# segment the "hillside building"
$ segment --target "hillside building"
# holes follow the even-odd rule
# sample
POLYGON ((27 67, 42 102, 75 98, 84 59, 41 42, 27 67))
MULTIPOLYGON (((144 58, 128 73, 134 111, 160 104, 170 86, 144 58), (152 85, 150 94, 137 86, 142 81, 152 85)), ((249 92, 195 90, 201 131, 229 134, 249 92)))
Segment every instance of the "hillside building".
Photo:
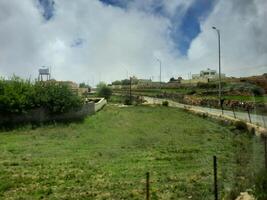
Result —
MULTIPOLYGON (((203 70, 199 72, 201 73, 197 74, 193 74, 192 76, 192 80, 208 80, 209 83, 209 80, 214 80, 219 79, 219 75, 216 70, 213 70, 209 68, 205 69, 207 70, 203 70)), ((226 77, 225 74, 221 74, 221 78, 225 78, 226 77)))

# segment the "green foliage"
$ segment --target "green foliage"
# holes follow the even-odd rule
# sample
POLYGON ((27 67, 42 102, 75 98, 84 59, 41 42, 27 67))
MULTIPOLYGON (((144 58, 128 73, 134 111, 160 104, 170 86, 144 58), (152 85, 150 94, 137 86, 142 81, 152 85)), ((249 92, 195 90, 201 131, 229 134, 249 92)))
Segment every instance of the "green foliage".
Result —
POLYGON ((255 183, 256 183, 255 185, 254 194, 258 200, 266 200, 267 198, 267 171, 265 170, 263 170, 259 172, 256 177, 255 183))
POLYGON ((40 82, 32 83, 28 80, 24 80, 15 76, 8 80, 0 80, 0 113, 24 113, 31 109, 38 108, 42 107, 47 109, 51 113, 62 113, 66 112, 71 109, 79 108, 82 104, 82 99, 76 94, 66 85, 55 82, 40 82))
POLYGON ((113 85, 121 85, 123 83, 119 80, 115 80, 117 81, 113 81, 112 84, 113 85))
POLYGON ((248 129, 247 124, 245 122, 241 121, 236 121, 234 125, 235 125, 236 129, 243 131, 247 131, 248 129))
POLYGON ((198 88, 207 89, 216 89, 218 84, 216 83, 203 83, 199 82, 198 84, 197 82, 197 86, 198 88))
POLYGON ((112 89, 105 84, 104 82, 100 82, 97 86, 97 94, 99 97, 103 97, 108 100, 109 100, 110 96, 111 98, 112 93, 112 89))
POLYGON ((79 84, 79 88, 92 88, 87 84, 85 84, 84 82, 79 84))
POLYGON ((129 79, 125 79, 121 81, 121 84, 124 85, 130 85, 130 80, 129 79))
POLYGON ((162 104, 162 106, 164 106, 168 107, 169 106, 169 102, 167 101, 163 101, 162 104))
POLYGON ((125 105, 132 105, 132 100, 128 97, 127 97, 124 102, 125 105))
POLYGON ((256 96, 260 96, 264 95, 264 89, 261 88, 257 86, 256 86, 252 88, 252 93, 256 96))
POLYGON ((77 109, 81 107, 82 103, 82 99, 69 88, 68 85, 62 84, 58 84, 55 82, 37 82, 35 85, 35 90, 36 94, 35 99, 35 103, 37 107, 44 107, 48 109, 51 113, 63 113, 68 111, 72 109, 77 109))
POLYGON ((33 108, 35 106, 34 104, 35 92, 33 84, 30 81, 21 79, 18 77, 14 76, 9 80, 0 80, 0 112, 3 113, 22 113, 29 109, 33 108))

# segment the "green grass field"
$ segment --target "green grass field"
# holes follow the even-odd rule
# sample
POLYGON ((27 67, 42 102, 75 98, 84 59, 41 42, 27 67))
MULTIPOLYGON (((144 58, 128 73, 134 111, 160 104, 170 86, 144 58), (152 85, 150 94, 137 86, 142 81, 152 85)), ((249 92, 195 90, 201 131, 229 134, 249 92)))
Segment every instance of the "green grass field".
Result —
POLYGON ((78 123, 51 125, 32 130, 28 127, 8 132, 0 132, 0 199, 23 199, 27 200, 34 199, 145 199, 145 173, 150 171, 151 181, 151 199, 201 199, 205 200, 212 199, 213 183, 213 154, 218 156, 219 189, 220 197, 225 196, 229 199, 240 192, 252 187, 254 174, 263 166, 263 149, 260 138, 232 130, 231 127, 226 127, 175 108, 142 106, 121 108, 109 105, 93 116, 87 118, 84 122, 78 123))

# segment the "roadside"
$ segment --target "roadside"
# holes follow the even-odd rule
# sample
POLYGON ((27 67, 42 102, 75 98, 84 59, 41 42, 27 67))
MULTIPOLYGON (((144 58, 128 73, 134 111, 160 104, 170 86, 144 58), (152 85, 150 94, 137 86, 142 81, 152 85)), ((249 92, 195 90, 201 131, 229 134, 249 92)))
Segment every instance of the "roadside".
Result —
POLYGON ((265 129, 266 131, 267 116, 250 113, 236 112, 225 110, 224 110, 222 114, 222 110, 213 108, 208 108, 199 106, 195 106, 178 103, 171 100, 155 98, 144 96, 144 100, 146 101, 146 104, 162 104, 163 101, 167 101, 169 102, 169 106, 174 107, 186 109, 189 109, 195 112, 197 112, 206 113, 214 116, 219 117, 225 118, 233 120, 241 120, 247 122, 247 124, 254 126, 260 129, 265 129))

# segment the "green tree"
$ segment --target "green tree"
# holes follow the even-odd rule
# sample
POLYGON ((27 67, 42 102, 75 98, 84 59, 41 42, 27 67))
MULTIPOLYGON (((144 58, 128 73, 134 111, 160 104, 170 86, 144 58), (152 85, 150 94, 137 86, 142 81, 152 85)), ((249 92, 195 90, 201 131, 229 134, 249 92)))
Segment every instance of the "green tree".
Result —
POLYGON ((0 112, 5 113, 22 113, 34 107, 34 88, 32 83, 28 80, 24 80, 18 77, 14 76, 9 80, 0 79, 0 112))
POLYGON ((119 80, 115 80, 117 81, 113 81, 112 84, 113 85, 121 85, 123 83, 119 80))
POLYGON ((18 77, 14 76, 9 80, 0 79, 0 113, 17 113, 19 114, 24 113, 34 108, 45 108, 51 113, 61 113, 69 111, 71 109, 79 109, 82 105, 82 99, 67 85, 56 82, 39 82, 33 83, 28 80, 24 80, 18 77))
POLYGON ((112 94, 112 89, 105 84, 104 82, 100 82, 97 86, 97 94, 99 97, 103 97, 107 99, 108 101, 111 96, 112 94))
POLYGON ((79 109, 82 105, 82 99, 74 92, 71 89, 68 85, 64 84, 60 84, 56 82, 37 82, 35 85, 35 103, 37 107, 43 107, 47 109, 52 113, 63 113, 68 111, 72 109, 79 109))

